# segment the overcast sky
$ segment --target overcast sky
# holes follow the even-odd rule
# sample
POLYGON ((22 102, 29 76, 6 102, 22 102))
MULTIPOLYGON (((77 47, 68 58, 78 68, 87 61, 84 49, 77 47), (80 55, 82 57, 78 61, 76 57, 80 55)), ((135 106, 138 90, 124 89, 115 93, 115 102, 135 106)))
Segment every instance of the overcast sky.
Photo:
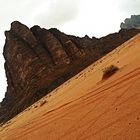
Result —
POLYGON ((6 81, 4 69, 4 60, 2 54, 5 40, 4 31, 9 30, 11 21, 18 20, 23 23, 30 27, 34 25, 39 25, 42 27, 48 28, 55 27, 68 34, 71 34, 79 36, 83 36, 87 34, 92 37, 92 36, 99 37, 104 36, 110 33, 116 32, 120 29, 120 24, 126 17, 130 17, 130 15, 135 14, 140 14, 140 0, 0 0, 0 102, 4 96, 6 89, 6 81))

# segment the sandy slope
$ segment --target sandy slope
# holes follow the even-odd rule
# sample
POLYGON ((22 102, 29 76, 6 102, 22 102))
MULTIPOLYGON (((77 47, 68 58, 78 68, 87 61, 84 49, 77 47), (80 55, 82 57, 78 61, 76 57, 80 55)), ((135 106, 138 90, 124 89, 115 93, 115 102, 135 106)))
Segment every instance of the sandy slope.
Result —
POLYGON ((140 34, 139 34, 116 49, 80 73, 68 81, 48 95, 14 118, 5 125, 0 128, 0 140, 68 140, 134 140, 140 140, 140 34), (119 71, 106 80, 102 81, 102 69, 110 65, 113 64, 119 67, 119 71))

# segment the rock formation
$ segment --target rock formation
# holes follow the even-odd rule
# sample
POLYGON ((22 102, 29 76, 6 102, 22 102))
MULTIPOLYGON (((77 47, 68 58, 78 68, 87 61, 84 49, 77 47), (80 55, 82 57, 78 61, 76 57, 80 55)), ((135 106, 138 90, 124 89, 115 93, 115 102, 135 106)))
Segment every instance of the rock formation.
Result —
POLYGON ((123 29, 130 29, 135 28, 136 29, 140 29, 140 15, 131 15, 131 18, 126 18, 123 24, 123 21, 120 26, 122 30, 123 29))
POLYGON ((11 30, 5 32, 6 40, 4 48, 5 68, 8 86, 7 91, 3 100, 1 104, 0 113, 0 123, 4 123, 28 107, 67 80, 85 68, 89 65, 94 62, 120 45, 135 35, 140 31, 135 29, 129 30, 121 30, 117 33, 111 34, 105 37, 99 38, 90 38, 87 36, 81 38, 65 34, 56 29, 51 29, 47 30, 38 26, 35 26, 30 29, 26 26, 17 21, 16 21, 11 24, 11 30))

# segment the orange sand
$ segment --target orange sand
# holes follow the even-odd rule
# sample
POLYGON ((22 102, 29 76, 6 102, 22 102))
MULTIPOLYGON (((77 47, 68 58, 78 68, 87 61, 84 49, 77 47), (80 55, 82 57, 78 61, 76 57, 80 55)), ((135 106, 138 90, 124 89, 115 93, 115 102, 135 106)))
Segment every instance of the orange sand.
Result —
POLYGON ((0 140, 140 140, 140 34, 139 34, 133 38, 122 45, 95 63, 59 87, 48 95, 14 118, 0 128, 0 140), (119 71, 106 80, 102 81, 102 69, 112 64, 119 67, 119 71))

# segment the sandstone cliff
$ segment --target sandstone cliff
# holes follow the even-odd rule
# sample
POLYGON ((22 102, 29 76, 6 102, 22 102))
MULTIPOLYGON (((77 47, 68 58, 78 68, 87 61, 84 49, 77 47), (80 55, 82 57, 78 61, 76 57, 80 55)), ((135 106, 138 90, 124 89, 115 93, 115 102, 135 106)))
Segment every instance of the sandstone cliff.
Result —
POLYGON ((56 29, 49 29, 49 30, 35 26, 30 29, 26 26, 17 21, 16 21, 11 24, 11 30, 5 32, 6 40, 4 48, 5 67, 8 87, 4 98, 1 104, 0 113, 0 122, 3 123, 10 119, 44 96, 64 82, 103 56, 135 35, 140 31, 135 29, 127 30, 121 30, 117 33, 111 34, 105 37, 99 38, 90 38, 87 36, 81 38, 65 34, 56 29))

